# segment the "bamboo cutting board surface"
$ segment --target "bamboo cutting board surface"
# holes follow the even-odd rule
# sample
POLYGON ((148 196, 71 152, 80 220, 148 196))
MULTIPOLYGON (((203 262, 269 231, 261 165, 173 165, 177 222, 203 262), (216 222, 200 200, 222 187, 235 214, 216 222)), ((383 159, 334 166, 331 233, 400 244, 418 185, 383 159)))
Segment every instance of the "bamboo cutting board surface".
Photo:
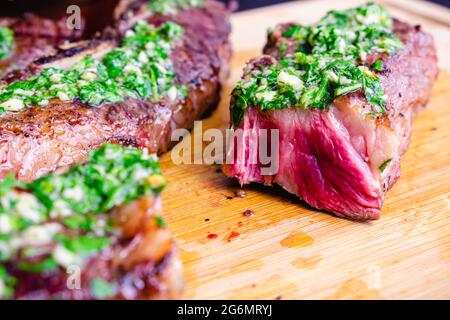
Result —
MULTIPOLYGON (((185 270, 186 287, 185 299, 365 299, 450 298, 450 108, 450 15, 449 10, 428 3, 409 1, 380 1, 397 17, 422 26, 434 35, 439 52, 441 75, 435 86, 431 103, 415 122, 410 149, 402 160, 402 177, 387 195, 380 220, 363 223, 345 220, 312 209, 299 200, 278 188, 251 186, 245 188, 246 198, 235 197, 234 192, 240 188, 235 181, 226 179, 215 165, 173 165, 169 152, 161 158, 164 173, 170 183, 163 195, 166 219, 179 245, 185 270), (251 218, 241 214, 248 209, 255 211, 251 218), (208 234, 218 234, 216 239, 208 239, 208 234)), ((330 9, 338 9, 358 5, 359 1, 320 1, 297 2, 236 14, 232 18, 234 30, 232 39, 235 50, 231 76, 224 92, 224 97, 217 111, 203 122, 203 128, 226 128, 228 121, 228 95, 234 83, 239 79, 245 62, 260 52, 265 40, 265 30, 279 22, 294 20, 309 23, 316 21, 330 9)))

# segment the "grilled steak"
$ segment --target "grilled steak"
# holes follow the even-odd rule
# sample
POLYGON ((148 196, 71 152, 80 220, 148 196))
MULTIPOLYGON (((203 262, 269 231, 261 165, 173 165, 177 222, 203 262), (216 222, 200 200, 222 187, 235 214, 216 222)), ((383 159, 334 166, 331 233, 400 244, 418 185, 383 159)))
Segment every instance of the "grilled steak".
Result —
POLYGON ((0 212, 0 299, 172 299, 180 297, 183 287, 182 270, 175 245, 161 217, 161 207, 159 195, 165 184, 156 158, 138 150, 112 145, 105 145, 91 154, 87 163, 75 167, 66 172, 47 176, 29 185, 18 184, 11 175, 0 184, 1 203, 0 212))
MULTIPOLYGON (((118 20, 116 30, 108 30, 100 38, 90 41, 72 44, 60 49, 52 56, 45 56, 37 60, 24 71, 3 80, 6 85, 41 74, 45 68, 54 67, 66 70, 87 56, 92 56, 101 59, 122 43, 129 46, 143 45, 134 43, 140 41, 133 31, 127 31, 139 21, 137 27, 151 37, 175 24, 183 29, 182 36, 171 51, 168 61, 164 60, 164 52, 160 54, 161 49, 165 49, 168 43, 159 48, 147 48, 150 55, 161 54, 164 67, 142 63, 139 56, 134 62, 142 65, 138 69, 133 66, 118 68, 110 55, 108 68, 118 73, 113 80, 123 84, 123 99, 117 99, 117 92, 101 92, 102 98, 111 100, 97 103, 97 93, 91 93, 93 86, 82 88, 78 81, 79 93, 88 96, 87 101, 79 98, 68 99, 66 91, 53 99, 41 99, 42 106, 31 103, 17 111, 9 111, 0 116, 0 178, 13 170, 20 181, 30 181, 60 167, 82 161, 90 150, 98 147, 105 141, 149 149, 153 154, 168 151, 172 145, 170 138, 172 131, 177 128, 191 128, 193 122, 212 110, 218 103, 221 85, 228 73, 228 64, 231 52, 228 37, 230 29, 228 12, 222 4, 207 0, 199 6, 183 8, 169 14, 150 12, 146 1, 138 1, 136 5, 142 15, 123 14, 127 17, 133 16, 134 21, 118 20), (149 68, 149 75, 143 75, 146 80, 139 83, 140 87, 134 91, 135 80, 122 80, 127 75, 138 76, 141 68, 149 68), (167 81, 152 77, 155 72, 169 74, 167 81), (168 84, 173 86, 162 93, 158 92, 150 93, 168 84), (170 79, 170 67, 174 68, 174 79, 170 79), (147 25, 156 30, 147 30, 147 25), (179 96, 185 89, 185 96, 179 96)), ((17 98, 6 100, 6 109, 16 109, 17 98)), ((111 85, 109 81, 95 84, 95 90, 111 85)), ((30 91, 20 91, 22 99, 29 99, 23 94, 30 91)), ((126 50, 119 47, 117 55, 126 50)), ((172 40, 170 35, 166 35, 166 41, 172 40)), ((53 94, 49 88, 44 94, 53 94)), ((10 95, 16 94, 10 88, 10 95)), ((21 99, 18 104, 23 107, 21 99)), ((124 56, 133 54, 129 52, 124 56)))
POLYGON ((66 18, 56 21, 39 17, 30 13, 26 13, 22 18, 0 18, 0 27, 7 27, 13 32, 14 36, 13 45, 10 52, 7 56, 0 60, 0 76, 5 73, 24 68, 32 62, 36 58, 51 52, 53 47, 61 44, 66 41, 72 41, 80 38, 83 32, 84 27, 84 23, 77 29, 72 30, 66 27, 66 18))
MULTIPOLYGON (((383 43, 390 33, 383 33, 382 38, 375 40, 378 46, 356 59, 357 68, 351 63, 340 70, 346 52, 342 49, 347 44, 338 38, 340 34, 349 35, 353 41, 362 32, 353 30, 355 23, 340 19, 350 19, 354 14, 365 17, 358 21, 370 21, 369 11, 382 9, 370 7, 328 15, 319 25, 307 31, 299 24, 285 24, 277 26, 269 36, 269 41, 264 51, 265 55, 250 62, 246 68, 244 79, 235 92, 231 111, 236 121, 232 127, 243 129, 243 134, 237 142, 237 149, 241 148, 241 152, 230 154, 230 158, 234 158, 234 163, 223 167, 227 176, 237 178, 241 184, 256 182, 268 185, 277 184, 299 197, 315 208, 326 210, 342 217, 362 220, 379 218, 384 195, 400 176, 400 158, 408 148, 412 123, 418 113, 429 101, 432 86, 438 74, 436 53, 432 37, 421 31, 420 27, 394 20, 390 28, 395 36, 402 42, 401 48, 389 53, 382 46, 395 44, 395 37, 383 43), (252 88, 247 79, 253 74, 264 75, 264 71, 287 62, 282 60, 293 56, 301 63, 306 60, 309 67, 298 70, 286 68, 286 72, 281 72, 271 90, 285 90, 278 105, 272 108, 269 104, 253 105, 251 101, 240 96, 246 86, 252 88), (279 129, 278 169, 276 173, 265 175, 261 172, 263 165, 250 161, 251 156, 259 152, 258 138, 255 134, 260 129, 279 129), (313 60, 323 48, 334 48, 336 43, 336 58, 323 52, 324 64, 332 62, 321 71, 319 84, 307 92, 308 76, 314 73, 313 60), (301 32, 314 32, 326 26, 328 22, 346 24, 343 31, 335 32, 336 25, 331 25, 330 33, 317 32, 315 39, 324 38, 332 41, 322 47, 312 45, 315 40, 306 40, 301 32), (376 90, 383 90, 378 106, 368 100, 375 101, 376 90), (294 101, 298 98, 298 106, 282 107, 283 101, 294 101), (368 80, 375 84, 371 88, 366 87, 368 80), (296 97, 297 92, 306 93, 300 98, 296 97), (339 35, 335 38, 326 38, 330 35, 339 35), (314 103, 317 107, 308 107, 314 103)), ((263 100, 268 98, 279 99, 274 94, 262 92, 263 100)), ((363 36, 365 42, 370 35, 367 29, 363 36)), ((374 26, 369 24, 370 32, 376 34, 374 26)), ((272 71, 265 71, 270 78, 272 71)), ((349 50, 357 50, 351 44, 349 50)))

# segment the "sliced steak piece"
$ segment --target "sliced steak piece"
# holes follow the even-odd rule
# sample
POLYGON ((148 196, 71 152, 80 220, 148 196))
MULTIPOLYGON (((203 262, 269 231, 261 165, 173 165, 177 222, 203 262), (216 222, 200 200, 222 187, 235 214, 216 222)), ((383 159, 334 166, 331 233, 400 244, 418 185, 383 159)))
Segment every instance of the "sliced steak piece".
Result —
POLYGON ((14 34, 14 43, 10 54, 3 59, 0 59, 0 76, 11 71, 23 69, 35 59, 43 55, 50 53, 54 47, 62 44, 66 41, 72 41, 80 39, 83 33, 84 27, 83 21, 79 29, 69 29, 64 18, 56 21, 44 18, 29 13, 25 13, 23 17, 17 18, 0 18, 0 27, 8 27, 14 34))
MULTIPOLYGON (((237 178, 242 185, 254 182, 270 185, 277 184, 304 200, 313 207, 331 212, 342 217, 362 220, 379 218, 385 192, 393 185, 400 175, 400 159, 407 149, 409 143, 412 123, 418 113, 429 101, 433 83, 438 76, 437 57, 432 37, 414 26, 394 20, 393 31, 403 43, 403 48, 391 55, 370 53, 366 59, 366 65, 371 66, 373 62, 382 59, 383 70, 377 73, 387 99, 386 113, 375 116, 368 115, 369 104, 364 94, 359 90, 338 97, 324 108, 309 108, 293 107, 276 110, 262 110, 257 106, 248 106, 240 122, 231 127, 244 130, 237 143, 242 152, 228 155, 234 159, 234 164, 225 165, 223 170, 227 176, 237 178), (259 152, 258 136, 254 134, 259 129, 279 129, 278 172, 265 176, 260 170, 265 166, 250 161, 251 156, 259 152)), ((283 56, 295 54, 298 43, 283 35, 296 24, 285 24, 277 26, 270 35, 265 51, 266 55, 251 61, 246 70, 247 76, 253 70, 279 64, 283 56)), ((235 98, 230 109, 235 111, 236 103, 235 98)))
POLYGON ((175 244, 161 216, 161 203, 159 195, 165 184, 156 158, 136 149, 105 145, 91 154, 89 161, 63 173, 48 176, 28 185, 17 185, 11 177, 1 183, 0 230, 0 299, 175 299, 180 297, 183 289, 182 268, 175 244))
MULTIPOLYGON (((95 107, 77 100, 72 101, 50 100, 45 107, 33 105, 18 112, 11 112, 0 115, 0 179, 11 171, 16 172, 19 180, 30 181, 63 166, 82 161, 90 150, 98 147, 105 142, 113 142, 148 149, 155 154, 168 151, 173 146, 170 138, 173 130, 177 128, 191 128, 194 120, 203 117, 216 106, 220 96, 221 85, 228 74, 228 65, 231 53, 228 37, 230 32, 229 13, 223 5, 214 1, 205 1, 203 6, 179 11, 175 15, 164 16, 157 14, 147 14, 145 22, 158 27, 167 21, 175 22, 184 28, 184 35, 170 56, 176 76, 175 83, 184 85, 188 88, 186 98, 173 100, 166 97, 155 101, 127 98, 121 103, 103 103, 95 107)), ((29 78, 40 73, 44 68, 53 67, 66 69, 87 55, 100 57, 120 43, 124 34, 128 29, 124 27, 122 31, 108 30, 98 39, 72 44, 59 49, 52 55, 39 58, 23 72, 15 73, 3 79, 4 83, 9 84, 29 78)), ((141 4, 144 11, 148 10, 147 3, 141 4)))

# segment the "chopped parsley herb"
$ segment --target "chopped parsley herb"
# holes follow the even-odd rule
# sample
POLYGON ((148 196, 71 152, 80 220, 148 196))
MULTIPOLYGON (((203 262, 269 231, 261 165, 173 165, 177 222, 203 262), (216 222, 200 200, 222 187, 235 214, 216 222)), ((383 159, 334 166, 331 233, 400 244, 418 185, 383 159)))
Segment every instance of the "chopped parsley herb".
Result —
POLYGON ((373 63, 371 67, 372 67, 372 69, 379 72, 383 71, 384 67, 383 62, 382 60, 377 60, 377 61, 373 63))
POLYGON ((288 47, 289 46, 285 43, 284 43, 280 45, 279 50, 281 54, 285 53, 288 47))
POLYGON ((0 264, 0 299, 4 299, 12 298, 14 294, 14 287, 16 283, 16 279, 10 275, 8 273, 6 269, 3 265, 0 264))
MULTIPOLYGON (((404 45, 392 31, 392 19, 385 9, 377 5, 371 3, 359 7, 342 11, 330 11, 317 25, 307 26, 295 25, 286 30, 283 36, 296 42, 298 46, 296 53, 286 55, 280 50, 282 56, 278 64, 273 66, 256 68, 245 75, 242 81, 238 83, 233 92, 235 103, 233 109, 233 120, 235 124, 239 123, 246 108, 250 106, 257 106, 264 110, 269 110, 296 107, 324 109, 337 97, 353 92, 361 90, 372 108, 371 114, 384 114, 387 101, 378 75, 365 65, 366 58, 369 53, 393 54, 404 45)), ((379 71, 382 66, 375 64, 372 70, 379 71)))
POLYGON ((90 236, 86 236, 84 235, 76 237, 68 237, 61 235, 56 236, 56 240, 64 246, 65 248, 74 253, 81 254, 88 254, 92 252, 96 252, 100 251, 109 245, 110 245, 110 241, 108 237, 100 236, 102 237, 90 236))
POLYGON ((117 291, 117 287, 116 284, 108 282, 100 278, 96 278, 91 281, 90 286, 91 291, 93 295, 96 299, 103 299, 111 297, 115 295, 117 291))
POLYGON ((6 27, 0 27, 0 60, 5 58, 10 55, 13 46, 14 40, 14 35, 12 30, 6 27))
POLYGON ((178 10, 183 10, 192 7, 198 7, 203 5, 204 0, 149 0, 149 7, 150 11, 165 15, 177 13, 178 10))
POLYGON ((34 273, 41 273, 47 271, 55 270, 58 266, 58 265, 55 260, 51 257, 50 257, 38 263, 20 262, 18 265, 18 269, 22 270, 23 271, 34 273))
MULTIPOLYGON (((120 230, 116 227, 114 219, 106 214, 109 210, 145 195, 158 195, 166 185, 156 157, 137 149, 115 145, 105 144, 99 149, 91 152, 86 163, 77 165, 62 174, 51 174, 27 184, 18 183, 11 174, 0 185, 0 262, 13 261, 19 270, 36 273, 40 273, 75 264, 79 265, 93 254, 97 253, 114 244, 120 235, 120 230)), ((10 295, 11 280, 5 276, 6 270, 0 265, 0 297, 10 295)), ((165 227, 161 219, 157 219, 159 227, 165 227)))
POLYGON ((184 98, 187 90, 185 86, 174 82, 176 76, 170 55, 175 45, 181 38, 184 31, 182 27, 169 21, 157 28, 143 22, 137 22, 126 34, 121 46, 107 53, 103 59, 99 60, 91 56, 87 56, 67 70, 52 68, 47 68, 39 75, 24 81, 18 81, 0 89, 0 114, 9 111, 19 111, 26 107, 33 105, 47 106, 51 99, 58 99, 62 101, 70 101, 77 99, 91 106, 97 106, 103 103, 114 103, 121 102, 127 97, 157 101, 165 97, 173 101, 184 98))
POLYGON ((385 161, 380 165, 379 169, 381 173, 382 172, 383 172, 390 163, 392 160, 393 159, 389 159, 385 161))
POLYGON ((81 230, 89 232, 89 231, 93 231, 93 227, 95 222, 95 218, 91 216, 86 214, 87 215, 78 215, 70 216, 62 220, 63 225, 71 229, 81 229, 81 230))
POLYGON ((155 217, 156 221, 156 222, 159 228, 164 228, 166 224, 164 219, 162 217, 159 216, 155 217))

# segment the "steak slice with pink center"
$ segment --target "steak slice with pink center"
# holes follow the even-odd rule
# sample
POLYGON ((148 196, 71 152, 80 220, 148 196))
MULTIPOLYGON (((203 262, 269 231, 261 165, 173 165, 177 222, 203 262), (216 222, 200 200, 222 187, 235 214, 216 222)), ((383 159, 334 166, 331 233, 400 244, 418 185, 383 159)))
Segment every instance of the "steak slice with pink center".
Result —
MULTIPOLYGON (((249 105, 244 111, 238 124, 234 123, 231 128, 243 130, 242 138, 237 140, 237 154, 228 156, 234 159, 234 164, 225 164, 223 171, 227 176, 237 178, 241 185, 252 183, 276 184, 299 197, 315 208, 326 210, 342 217, 361 220, 379 219, 385 193, 400 176, 400 158, 408 148, 413 120, 429 100, 433 83, 438 76, 437 57, 432 37, 416 27, 394 20, 392 30, 404 46, 392 55, 373 53, 367 55, 365 65, 369 66, 381 59, 384 69, 377 73, 387 101, 384 113, 375 115, 369 111, 371 107, 363 92, 359 90, 337 97, 324 108, 308 108, 300 106, 291 106, 287 108, 269 109, 256 105, 249 105), (276 154, 278 170, 272 174, 263 174, 261 163, 254 164, 248 156, 259 152, 260 142, 253 133, 260 129, 278 129, 279 143, 276 154)), ((276 27, 269 37, 264 56, 253 60, 247 65, 243 82, 255 70, 263 70, 269 66, 278 66, 285 55, 296 51, 296 44, 283 35, 294 24, 284 24, 276 27)), ((236 97, 232 98, 231 113, 236 111, 236 97)))

